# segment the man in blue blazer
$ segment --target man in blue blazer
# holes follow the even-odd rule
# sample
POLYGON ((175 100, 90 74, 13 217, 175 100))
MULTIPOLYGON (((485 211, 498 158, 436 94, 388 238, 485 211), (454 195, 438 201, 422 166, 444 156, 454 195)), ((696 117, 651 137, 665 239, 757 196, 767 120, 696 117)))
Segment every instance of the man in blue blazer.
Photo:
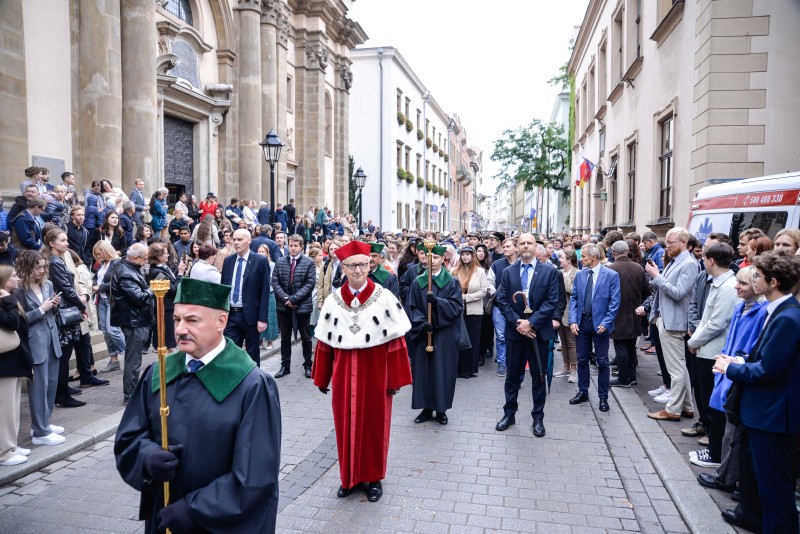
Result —
POLYGON ((576 346, 578 366, 578 393, 569 402, 574 405, 589 401, 588 392, 590 378, 589 361, 593 343, 598 370, 598 385, 599 409, 605 412, 609 410, 608 397, 610 374, 608 358, 609 338, 615 327, 615 322, 621 299, 619 274, 601 264, 601 253, 596 245, 587 245, 582 248, 581 261, 585 267, 576 275, 570 299, 569 312, 569 321, 571 330, 576 336, 576 346))
POLYGON ((251 251, 249 247, 251 239, 249 230, 240 229, 233 232, 232 243, 236 254, 226 257, 223 263, 221 278, 222 284, 231 286, 229 318, 224 334, 240 347, 244 341, 246 350, 256 364, 260 366, 260 345, 259 334, 267 329, 270 279, 270 266, 266 258, 251 251))
POLYGON ((556 335, 552 323, 559 298, 559 289, 557 277, 561 276, 550 263, 537 261, 535 257, 536 241, 532 234, 526 233, 519 236, 518 249, 520 259, 503 271, 495 299, 495 304, 500 310, 505 320, 506 360, 505 394, 504 417, 496 424, 496 430, 503 431, 515 424, 515 414, 518 408, 518 393, 524 378, 525 363, 528 362, 532 381, 533 407, 532 411, 534 436, 541 437, 545 435, 543 420, 546 395, 546 376, 549 342, 556 335), (518 290, 526 293, 531 313, 525 313, 525 305, 521 298, 513 299, 518 290))
MULTIPOLYGON (((800 307, 792 292, 800 277, 800 258, 775 250, 755 256, 754 261, 753 287, 757 294, 764 294, 768 302, 766 323, 747 360, 740 357, 718 356, 713 371, 724 374, 734 382, 743 384, 740 402, 739 417, 749 439, 763 516, 763 533, 799 533, 798 518, 795 506, 795 485, 797 476, 795 450, 800 427, 800 307)), ((758 526, 741 524, 743 519, 736 511, 724 510, 721 515, 729 523, 751 529, 758 526)))

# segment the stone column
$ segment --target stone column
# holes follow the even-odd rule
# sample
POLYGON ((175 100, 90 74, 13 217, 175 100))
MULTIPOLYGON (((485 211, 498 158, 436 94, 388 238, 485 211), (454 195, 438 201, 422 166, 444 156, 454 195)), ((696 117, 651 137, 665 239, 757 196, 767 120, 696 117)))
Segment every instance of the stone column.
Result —
POLYGON ((122 88, 122 189, 127 193, 133 190, 136 179, 142 179, 145 183, 145 191, 152 192, 161 185, 158 175, 157 90, 156 76, 157 42, 154 32, 155 24, 155 6, 151 0, 121 0, 121 43, 122 61, 121 66, 124 83, 122 88))
MULTIPOLYGON (((261 136, 262 140, 270 130, 275 129, 279 136, 278 123, 277 30, 282 20, 283 2, 274 0, 266 0, 263 5, 261 20, 261 90, 262 112, 261 136)), ((270 179, 270 167, 262 156, 261 169, 262 181, 261 186, 262 196, 259 200, 269 201, 271 184, 270 179)), ((276 188, 276 203, 278 198, 276 188)))
MULTIPOLYGON (((24 177, 23 170, 30 165, 28 161, 27 95, 23 25, 22 0, 5 0, 0 3, 0 42, 4 43, 0 50, 0 78, 4 80, 0 88, 0 114, 4 118, 0 123, 0 172, 3 178, 2 188, 11 191, 15 191, 14 196, 19 194, 19 183, 24 177)), ((13 195, 7 199, 7 206, 12 203, 13 195)))
MULTIPOLYGON (((294 129, 289 133, 288 126, 288 107, 287 78, 288 52, 290 41, 294 40, 294 29, 285 15, 281 18, 278 30, 277 53, 277 131, 284 145, 280 160, 276 169, 276 199, 286 199, 288 168, 287 161, 297 161, 297 156, 294 150, 294 129)), ((295 89, 298 85, 295 80, 294 94, 299 94, 295 89)), ((302 192, 298 190, 298 195, 302 197, 302 192)))
POLYGON ((323 41, 324 34, 307 35, 303 47, 297 49, 298 55, 304 56, 305 65, 297 70, 298 81, 297 108, 297 149, 299 153, 296 159, 302 163, 297 176, 298 205, 305 206, 311 204, 325 206, 325 97, 325 70, 328 64, 328 50, 323 41))
POLYGON ((239 71, 238 145, 239 173, 238 179, 239 189, 238 194, 240 198, 261 199, 261 177, 263 153, 259 144, 262 139, 261 62, 260 26, 261 18, 261 0, 239 0, 236 9, 238 13, 239 43, 238 49, 239 71))
POLYGON ((99 3, 94 0, 79 0, 80 6, 79 37, 80 127, 82 183, 87 187, 92 180, 108 179, 115 185, 121 184, 122 102, 122 91, 120 45, 120 4, 116 2, 99 3))
MULTIPOLYGON (((349 207, 349 95, 349 91, 352 85, 353 76, 350 67, 351 61, 345 57, 341 57, 338 62, 337 75, 337 88, 335 94, 335 112, 334 121, 336 126, 334 136, 334 209, 342 213, 347 212, 349 207)), ((380 169, 366 171, 378 179, 380 175, 380 169)))

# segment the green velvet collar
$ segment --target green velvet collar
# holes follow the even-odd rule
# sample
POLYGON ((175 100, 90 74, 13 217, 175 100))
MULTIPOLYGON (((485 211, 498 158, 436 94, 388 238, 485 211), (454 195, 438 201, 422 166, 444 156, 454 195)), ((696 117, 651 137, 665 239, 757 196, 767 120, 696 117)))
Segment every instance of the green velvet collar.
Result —
POLYGON ((378 265, 378 266, 374 272, 370 273, 375 279, 379 284, 383 285, 387 279, 390 273, 382 265, 378 265))
MULTIPOLYGON (((235 345, 231 340, 226 338, 226 345, 222 352, 213 359, 209 364, 204 366, 197 371, 197 377, 216 401, 220 403, 236 388, 256 364, 245 351, 235 345)), ((166 356, 166 383, 168 384, 187 372, 186 367, 186 356, 184 352, 180 351, 166 356)), ((159 364, 157 361, 154 366, 151 381, 152 392, 156 393, 159 389, 159 364)))
MULTIPOLYGON (((434 277, 433 276, 433 281, 439 289, 443 289, 452 278, 451 273, 444 267, 442 267, 440 273, 434 277)), ((427 286, 427 270, 423 269, 417 277, 417 281, 421 289, 425 289, 427 286)))

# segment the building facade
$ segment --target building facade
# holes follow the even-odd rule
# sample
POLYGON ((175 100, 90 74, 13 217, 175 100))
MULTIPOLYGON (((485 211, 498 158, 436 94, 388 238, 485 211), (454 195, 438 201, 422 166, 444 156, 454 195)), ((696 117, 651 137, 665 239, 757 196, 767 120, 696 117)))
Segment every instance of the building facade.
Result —
POLYGON ((449 210, 448 214, 449 224, 448 230, 457 231, 465 230, 470 231, 481 229, 482 218, 477 206, 476 192, 482 180, 482 160, 483 154, 481 149, 468 144, 467 132, 458 114, 454 114, 451 120, 449 132, 450 146, 449 150, 450 186, 451 197, 449 201, 449 210))
POLYGON ((148 193, 165 183, 172 193, 187 192, 203 196, 210 191, 226 201, 233 197, 258 200, 271 198, 270 172, 259 143, 274 128, 285 145, 277 169, 276 201, 283 202, 295 197, 300 208, 326 205, 337 211, 347 209, 349 91, 352 81, 348 51, 367 39, 360 25, 346 17, 352 0, 151 0, 91 1, 6 0, 0 3, 2 41, 0 71, 8 82, 0 86, 0 112, 10 120, 0 122, 2 191, 17 191, 25 168, 31 165, 47 166, 56 178, 64 169, 74 172, 83 190, 94 180, 107 179, 129 193, 137 179, 144 179, 148 193))
POLYGON ((395 47, 359 48, 352 51, 349 58, 352 62, 353 84, 351 89, 350 128, 351 151, 357 167, 362 167, 368 176, 363 192, 363 220, 371 220, 382 229, 396 231, 403 228, 441 230, 448 226, 444 213, 448 211, 448 200, 452 197, 449 188, 451 174, 448 163, 451 159, 448 136, 451 120, 395 47))
POLYGON ((570 225, 573 231, 587 232, 615 226, 627 231, 653 231, 662 236, 672 226, 686 226, 693 194, 709 180, 754 177, 798 168, 798 149, 794 140, 800 118, 800 64, 795 57, 796 28, 800 27, 800 4, 791 0, 617 0, 590 0, 567 70, 574 78, 575 129, 574 134, 570 225), (584 159, 593 163, 597 168, 582 188, 576 185, 584 159))

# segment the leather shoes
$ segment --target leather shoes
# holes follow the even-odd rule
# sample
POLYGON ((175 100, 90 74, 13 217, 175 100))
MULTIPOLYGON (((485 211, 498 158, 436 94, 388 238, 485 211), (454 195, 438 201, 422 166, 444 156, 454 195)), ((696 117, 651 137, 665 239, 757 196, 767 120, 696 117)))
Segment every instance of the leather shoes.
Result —
POLYGON ((367 489, 367 497, 368 501, 373 502, 377 502, 382 496, 382 485, 380 481, 375 482, 370 482, 367 489))
POLYGON ((306 378, 310 379, 312 376, 311 368, 305 368, 304 374, 305 378, 306 378))
POLYGON ((503 431, 507 430, 510 426, 515 425, 515 415, 504 415, 502 419, 496 424, 496 431, 503 431))
POLYGON ((542 419, 534 419, 532 427, 534 437, 543 437, 545 434, 545 428, 542 419))
POLYGON ((280 370, 274 375, 274 378, 280 378, 287 375, 291 372, 288 367, 285 366, 281 366, 280 370))
POLYGON ((98 379, 92 375, 88 383, 81 383, 80 386, 82 388, 86 388, 100 386, 105 386, 110 384, 109 380, 98 379))
POLYGON ((707 488, 715 489, 730 492, 734 490, 736 486, 727 486, 720 483, 713 474, 703 472, 698 474, 697 479, 699 484, 707 488))
POLYGON ((354 490, 356 488, 344 488, 341 484, 337 492, 337 497, 342 498, 349 496, 354 490))
POLYGON ((732 500, 736 502, 740 502, 741 500, 741 494, 739 489, 736 489, 731 492, 730 496, 732 500))
POLYGON ((569 400, 570 405, 575 405, 589 401, 589 398, 588 393, 582 392, 579 391, 573 398, 569 400))
POLYGON ((428 421, 433 418, 432 413, 432 411, 427 409, 423 409, 420 413, 415 419, 414 422, 418 424, 421 423, 428 421))
POLYGON ((608 400, 604 398, 600 398, 599 401, 599 410, 602 412, 607 412, 609 411, 609 407, 608 400))
POLYGON ((655 412, 648 413, 648 417, 652 419, 658 420, 675 421, 680 421, 682 416, 673 414, 664 409, 655 412))
POLYGON ((70 397, 62 399, 57 399, 55 402, 55 406, 63 408, 71 408, 82 407, 87 403, 80 401, 70 397))
POLYGON ((690 419, 694 418, 694 412, 691 412, 684 410, 683 409, 680 415, 680 416, 684 418, 688 418, 690 419))
POLYGON ((436 421, 440 423, 442 425, 447 425, 448 423, 448 418, 445 412, 437 412, 435 417, 436 421))
POLYGON ((756 532, 760 532, 762 530, 760 525, 756 525, 746 520, 738 515, 735 510, 727 509, 721 512, 722 518, 728 523, 734 526, 748 530, 756 532))

